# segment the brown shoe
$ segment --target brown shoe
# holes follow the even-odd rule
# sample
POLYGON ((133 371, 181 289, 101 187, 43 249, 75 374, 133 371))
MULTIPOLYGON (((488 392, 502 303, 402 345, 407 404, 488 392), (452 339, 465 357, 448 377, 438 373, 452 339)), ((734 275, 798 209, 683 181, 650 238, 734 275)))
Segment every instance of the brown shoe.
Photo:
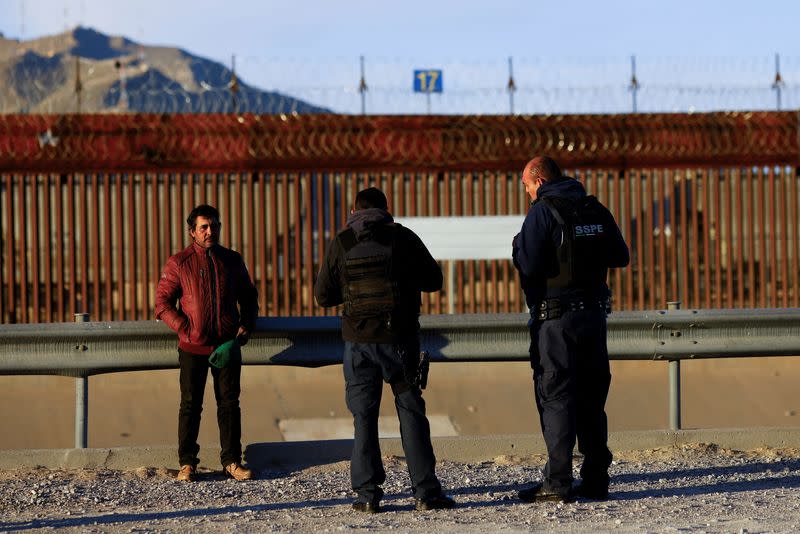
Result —
POLYGON ((225 467, 224 470, 225 475, 239 481, 248 480, 253 479, 253 471, 249 469, 245 468, 237 462, 233 462, 225 467))
POLYGON ((182 481, 192 482, 196 480, 196 468, 191 465, 182 465, 177 475, 177 480, 182 481))

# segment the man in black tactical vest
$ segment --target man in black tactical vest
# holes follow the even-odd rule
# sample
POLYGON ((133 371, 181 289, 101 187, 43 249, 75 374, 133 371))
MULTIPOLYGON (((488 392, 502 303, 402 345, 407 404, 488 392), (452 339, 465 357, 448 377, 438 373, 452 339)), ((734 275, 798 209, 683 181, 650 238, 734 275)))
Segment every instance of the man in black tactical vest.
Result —
POLYGON ((435 458, 431 444, 429 423, 425 414, 425 404, 421 394, 418 368, 420 364, 419 335, 420 291, 440 291, 442 284, 441 270, 420 239, 410 230, 392 221, 385 195, 375 187, 358 192, 346 229, 338 233, 329 246, 315 284, 315 296, 318 303, 325 307, 343 304, 342 333, 345 343, 343 362, 347 405, 354 418, 354 444, 351 463, 352 488, 359 495, 353 504, 353 510, 371 513, 379 512, 385 478, 378 438, 378 419, 383 380, 391 385, 399 418, 401 434, 417 510, 425 510, 454 507, 455 502, 444 494, 435 472, 435 458))
POLYGON ((629 262, 629 251, 613 216, 594 196, 588 196, 581 182, 563 175, 555 161, 547 157, 536 157, 527 164, 522 175, 522 182, 532 202, 520 232, 513 240, 513 257, 530 312, 530 357, 533 374, 536 403, 548 455, 541 482, 519 492, 519 499, 529 502, 548 500, 571 502, 578 496, 595 499, 607 499, 609 482, 608 469, 613 458, 607 446, 607 419, 604 409, 611 379, 606 340, 606 316, 610 309, 610 295, 606 280, 609 267, 625 267, 629 262), (573 487, 572 458, 576 437, 584 459, 581 469, 581 483, 573 487))

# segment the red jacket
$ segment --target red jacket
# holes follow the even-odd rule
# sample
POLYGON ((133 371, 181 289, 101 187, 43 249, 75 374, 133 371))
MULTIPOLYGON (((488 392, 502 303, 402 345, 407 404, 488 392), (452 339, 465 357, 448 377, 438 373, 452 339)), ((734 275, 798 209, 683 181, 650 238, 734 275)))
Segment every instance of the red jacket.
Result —
POLYGON ((241 325, 250 332, 254 330, 258 309, 257 291, 251 280, 241 254, 218 245, 206 249, 194 243, 181 252, 170 257, 165 266, 157 287, 155 312, 156 318, 162 320, 179 335, 179 348, 193 354, 208 355, 219 345, 235 337, 241 325))

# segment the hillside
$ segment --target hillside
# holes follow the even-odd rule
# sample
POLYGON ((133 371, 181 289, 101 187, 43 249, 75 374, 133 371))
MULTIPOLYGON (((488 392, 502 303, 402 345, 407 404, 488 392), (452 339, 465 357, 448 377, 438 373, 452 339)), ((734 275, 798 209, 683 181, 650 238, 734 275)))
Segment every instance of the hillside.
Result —
POLYGON ((79 111, 88 113, 125 111, 159 113, 214 113, 234 111, 271 114, 280 113, 323 113, 327 110, 277 92, 263 91, 233 77, 231 70, 220 63, 194 55, 182 49, 140 44, 121 36, 108 36, 90 28, 78 27, 65 33, 24 41, 0 37, 0 113, 69 113, 79 111))

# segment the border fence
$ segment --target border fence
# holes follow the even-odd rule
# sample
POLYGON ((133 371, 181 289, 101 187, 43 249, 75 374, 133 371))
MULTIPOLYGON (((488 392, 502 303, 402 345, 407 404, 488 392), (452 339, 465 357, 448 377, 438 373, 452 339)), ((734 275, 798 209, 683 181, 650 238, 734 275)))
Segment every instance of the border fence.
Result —
MULTIPOLYGON (((616 310, 659 309, 678 299, 688 308, 751 308, 799 306, 798 258, 800 131, 796 112, 753 113, 513 116, 165 115, 1 115, 0 129, 0 317, 3 323, 72 321, 74 313, 87 313, 96 321, 152 319, 155 289, 165 259, 188 244, 184 218, 193 205, 209 202, 221 209, 224 243, 242 253, 259 290, 260 315, 328 315, 336 312, 315 306, 312 287, 327 241, 343 225, 357 190, 372 184, 386 191, 394 216, 520 215, 520 223, 528 205, 518 174, 531 155, 549 153, 613 211, 632 250, 631 267, 613 272, 610 279, 616 310)), ((424 313, 505 313, 525 310, 511 260, 457 260, 455 289, 423 296, 424 313)))

